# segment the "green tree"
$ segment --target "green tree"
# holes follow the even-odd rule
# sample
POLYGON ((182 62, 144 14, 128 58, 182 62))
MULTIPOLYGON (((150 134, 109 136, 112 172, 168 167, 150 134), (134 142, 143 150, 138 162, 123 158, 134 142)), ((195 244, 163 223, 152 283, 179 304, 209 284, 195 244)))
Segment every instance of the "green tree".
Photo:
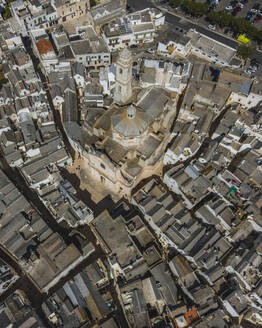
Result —
POLYGON ((257 30, 256 35, 254 37, 256 41, 260 44, 262 43, 262 30, 257 30))
POLYGON ((12 17, 10 9, 7 5, 4 9, 3 17, 5 20, 11 17, 12 17))
POLYGON ((262 32, 260 31, 254 26, 250 24, 246 26, 246 31, 245 31, 247 35, 250 39, 255 39, 257 35, 258 34, 259 34, 262 32))
POLYGON ((216 11, 211 11, 208 15, 208 19, 209 19, 211 23, 215 24, 219 24, 220 22, 220 13, 216 11))
POLYGON ((1 70, 0 73, 0 90, 2 86, 3 85, 7 83, 8 83, 8 79, 6 79, 4 74, 1 70))
POLYGON ((209 6, 208 8, 208 4, 204 3, 200 3, 193 1, 188 0, 184 0, 184 1, 182 4, 182 6, 185 11, 193 16, 202 16, 207 13, 209 6))
POLYGON ((174 5, 176 7, 180 6, 183 0, 169 0, 170 5, 174 5))
POLYGON ((221 12, 220 15, 220 26, 223 27, 227 27, 232 25, 233 20, 233 16, 230 14, 224 13, 226 12, 221 12))
POLYGON ((90 7, 92 7, 96 5, 96 0, 90 0, 90 7))
POLYGON ((5 84, 8 83, 8 79, 4 78, 0 79, 0 87, 3 87, 1 86, 5 84))
POLYGON ((244 59, 251 58, 254 54, 255 51, 253 47, 246 46, 244 45, 240 45, 237 51, 238 56, 244 59))
POLYGON ((251 32, 251 29, 256 28, 252 26, 250 22, 249 22, 243 18, 235 18, 232 23, 232 27, 235 32, 240 34, 247 33, 249 29, 251 32))

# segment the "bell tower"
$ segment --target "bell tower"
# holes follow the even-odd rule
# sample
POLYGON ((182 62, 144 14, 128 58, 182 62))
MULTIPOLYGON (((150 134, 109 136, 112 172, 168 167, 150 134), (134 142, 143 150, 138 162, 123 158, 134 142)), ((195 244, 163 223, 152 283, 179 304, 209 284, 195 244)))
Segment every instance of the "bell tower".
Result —
POLYGON ((131 100, 132 96, 132 64, 133 62, 131 52, 126 48, 124 48, 120 53, 116 64, 117 68, 116 73, 116 80, 114 98, 115 103, 124 104, 128 103, 131 100))

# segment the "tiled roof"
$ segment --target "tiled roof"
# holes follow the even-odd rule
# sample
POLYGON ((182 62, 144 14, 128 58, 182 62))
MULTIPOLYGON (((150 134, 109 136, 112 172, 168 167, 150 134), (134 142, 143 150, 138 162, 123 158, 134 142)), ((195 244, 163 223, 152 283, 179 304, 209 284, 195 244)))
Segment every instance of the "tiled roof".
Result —
POLYGON ((41 55, 45 54, 51 51, 54 51, 53 47, 50 41, 46 39, 40 39, 36 44, 37 47, 40 54, 41 55))

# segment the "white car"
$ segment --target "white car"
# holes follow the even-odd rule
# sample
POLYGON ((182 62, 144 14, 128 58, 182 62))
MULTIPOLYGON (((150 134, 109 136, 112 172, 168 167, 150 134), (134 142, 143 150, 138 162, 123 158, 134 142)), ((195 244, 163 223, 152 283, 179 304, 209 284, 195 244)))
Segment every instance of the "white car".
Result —
POLYGON ((242 10, 244 8, 244 4, 240 3, 238 5, 242 10))
POLYGON ((250 8, 250 12, 253 13, 257 13, 257 9, 252 8, 251 10, 250 8))
POLYGON ((257 70, 257 66, 251 66, 247 69, 250 70, 252 72, 256 72, 257 70))
POLYGON ((248 69, 243 71, 245 72, 244 73, 248 75, 251 75, 253 73, 248 69))
POLYGON ((215 30, 217 28, 213 25, 208 25, 208 28, 211 30, 215 30))
POLYGON ((227 6, 226 5, 225 10, 229 11, 233 9, 233 7, 231 6, 227 6))
POLYGON ((145 51, 150 54, 154 54, 154 49, 150 48, 145 51))

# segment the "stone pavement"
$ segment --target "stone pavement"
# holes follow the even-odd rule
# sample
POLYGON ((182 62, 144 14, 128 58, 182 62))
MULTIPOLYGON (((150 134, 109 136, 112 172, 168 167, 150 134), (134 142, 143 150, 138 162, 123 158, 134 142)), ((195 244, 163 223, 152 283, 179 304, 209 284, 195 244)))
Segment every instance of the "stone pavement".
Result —
POLYGON ((66 168, 70 174, 76 174, 80 181, 80 189, 84 191, 85 190, 87 190, 91 195, 92 200, 96 203, 100 202, 104 198, 109 195, 111 196, 114 202, 116 202, 120 199, 119 194, 114 194, 111 189, 106 188, 105 185, 98 180, 93 177, 88 168, 88 164, 86 160, 82 159, 77 159, 72 166, 66 168))

